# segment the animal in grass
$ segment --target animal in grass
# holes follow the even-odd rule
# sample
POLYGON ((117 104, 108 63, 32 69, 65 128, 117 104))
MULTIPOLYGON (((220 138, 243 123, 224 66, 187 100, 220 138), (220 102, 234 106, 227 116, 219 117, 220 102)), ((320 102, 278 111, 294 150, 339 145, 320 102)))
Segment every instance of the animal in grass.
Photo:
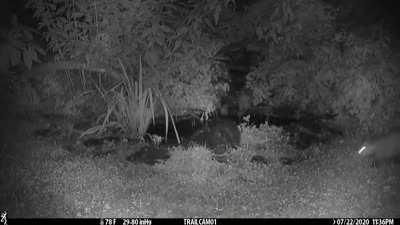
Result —
POLYGON ((164 138, 156 134, 151 134, 147 133, 142 137, 144 138, 142 138, 144 142, 148 141, 150 143, 156 146, 160 146, 160 145, 162 142, 164 138))
POLYGON ((400 131, 392 131, 387 134, 376 137, 367 142, 358 150, 358 154, 361 156, 370 158, 373 166, 377 167, 385 163, 394 163, 398 164, 400 161, 400 131))
POLYGON ((221 119, 211 123, 210 125, 204 128, 197 131, 190 137, 190 141, 198 144, 205 145, 213 150, 213 152, 217 154, 221 154, 225 152, 227 147, 232 147, 240 145, 240 137, 241 135, 239 129, 233 120, 225 119, 221 119))

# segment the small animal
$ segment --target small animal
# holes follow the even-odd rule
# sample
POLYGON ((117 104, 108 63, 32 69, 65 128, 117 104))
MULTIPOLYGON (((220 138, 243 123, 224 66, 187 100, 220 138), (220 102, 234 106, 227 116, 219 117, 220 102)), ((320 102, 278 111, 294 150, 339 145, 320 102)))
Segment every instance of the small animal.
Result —
POLYGON ((163 139, 164 138, 156 134, 149 134, 147 133, 143 139, 145 140, 148 139, 150 143, 151 143, 156 146, 158 146, 162 143, 163 139))
POLYGON ((214 150, 213 153, 222 154, 227 150, 223 147, 234 147, 240 145, 240 140, 241 134, 239 129, 233 120, 226 119, 222 119, 215 122, 208 127, 206 127, 197 131, 190 137, 190 141, 198 144, 205 145, 210 148, 214 150))
POLYGON ((392 132, 385 135, 374 138, 363 145, 358 151, 359 156, 368 157, 372 160, 372 165, 377 167, 385 162, 393 162, 397 163, 400 162, 400 131, 392 132))

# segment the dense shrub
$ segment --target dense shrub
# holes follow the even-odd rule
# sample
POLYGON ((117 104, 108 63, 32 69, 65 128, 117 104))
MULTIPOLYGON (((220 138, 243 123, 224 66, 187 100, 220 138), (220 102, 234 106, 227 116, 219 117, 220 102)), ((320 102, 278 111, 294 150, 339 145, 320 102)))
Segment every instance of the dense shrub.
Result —
POLYGON ((200 146, 194 146, 190 147, 186 150, 182 148, 175 148, 171 154, 171 158, 164 163, 155 165, 157 166, 155 167, 165 172, 176 179, 179 182, 187 185, 200 186, 205 186, 212 183, 216 186, 222 186, 225 184, 223 182, 219 183, 213 183, 221 177, 223 171, 221 169, 225 167, 225 166, 212 159, 212 154, 207 148, 200 146))
POLYGON ((238 41, 247 40, 258 43, 255 49, 266 58, 247 75, 246 89, 251 91, 250 106, 244 106, 239 100, 239 111, 244 111, 252 105, 262 104, 272 106, 288 105, 317 114, 329 113, 337 114, 337 123, 347 129, 379 130, 395 117, 399 93, 396 88, 399 82, 398 69, 390 60, 392 50, 388 47, 387 40, 389 36, 382 30, 372 26, 368 28, 369 37, 358 37, 350 30, 337 27, 336 9, 322 1, 312 0, 257 1, 245 10, 230 10, 231 1, 185 1, 178 4, 173 1, 102 0, 93 2, 87 1, 32 0, 29 4, 41 22, 40 26, 58 59, 74 59, 93 65, 105 66, 118 73, 118 58, 127 66, 128 74, 137 74, 139 57, 143 57, 143 82, 145 87, 155 88, 161 92, 175 114, 183 114, 192 109, 199 109, 209 113, 219 106, 220 97, 229 91, 229 78, 223 68, 212 59, 222 46, 238 41))
POLYGON ((213 41, 199 31, 197 20, 191 20, 192 16, 186 6, 179 10, 180 5, 167 1, 158 1, 102 0, 94 2, 90 2, 83 0, 75 1, 42 0, 38 1, 32 1, 27 5, 34 9, 36 15, 41 22, 40 27, 44 33, 50 47, 56 54, 56 59, 61 60, 70 59, 88 63, 89 66, 104 66, 110 71, 119 71, 118 59, 127 66, 128 74, 138 74, 137 63, 141 55, 144 62, 143 72, 144 86, 158 89, 163 95, 175 113, 180 113, 187 109, 200 109, 206 111, 213 111, 218 101, 217 95, 228 90, 227 82, 217 82, 219 77, 227 75, 210 58, 217 50, 220 43, 213 41))
POLYGON ((264 39, 269 47, 267 57, 260 65, 247 76, 247 88, 253 91, 253 105, 262 103, 272 106, 290 105, 316 114, 333 113, 338 115, 336 122, 344 128, 350 130, 361 127, 364 131, 383 129, 385 123, 395 118, 395 110, 399 103, 398 97, 400 93, 396 88, 399 84, 398 69, 390 61, 391 51, 387 44, 388 35, 371 26, 370 31, 374 34, 367 38, 356 37, 352 32, 335 28, 334 14, 328 12, 334 12, 333 8, 316 1, 305 1, 282 1, 282 10, 278 6, 276 12, 270 16, 270 22, 261 27, 257 33, 260 37, 264 39), (276 14, 280 15, 279 20, 274 20, 276 14))
POLYGON ((268 157, 275 158, 291 153, 293 149, 289 144, 289 136, 282 130, 284 129, 266 123, 262 124, 258 127, 244 123, 240 125, 241 135, 241 146, 254 154, 261 155, 268 157))
POLYGON ((40 57, 45 53, 43 49, 38 45, 34 42, 35 30, 24 25, 19 23, 18 19, 16 15, 14 15, 11 20, 11 26, 7 28, 0 28, 0 68, 1 76, 13 72, 12 69, 18 66, 23 66, 29 69, 31 68, 33 63, 40 62, 40 57))

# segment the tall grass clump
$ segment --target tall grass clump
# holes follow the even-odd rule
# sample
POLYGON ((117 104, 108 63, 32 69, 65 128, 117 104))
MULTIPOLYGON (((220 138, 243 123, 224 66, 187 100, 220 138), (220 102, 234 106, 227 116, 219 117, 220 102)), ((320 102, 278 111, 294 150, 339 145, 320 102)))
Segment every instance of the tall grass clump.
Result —
POLYGON ((128 134, 135 137, 144 135, 152 119, 154 120, 154 108, 153 93, 151 88, 143 88, 142 79, 142 69, 140 61, 139 76, 139 82, 135 81, 129 78, 127 73, 122 63, 121 62, 122 74, 122 78, 121 89, 113 91, 114 97, 115 102, 110 103, 114 106, 113 114, 115 115, 117 121, 128 134))
POLYGON ((143 74, 142 63, 140 59, 139 66, 139 79, 137 80, 129 76, 124 66, 121 61, 119 62, 122 70, 121 77, 121 82, 110 90, 110 97, 106 97, 106 94, 99 88, 97 88, 106 101, 107 107, 107 111, 104 116, 102 124, 88 130, 81 136, 91 133, 104 132, 107 127, 116 127, 120 128, 131 138, 139 138, 144 136, 151 122, 155 123, 155 107, 157 102, 160 104, 165 116, 165 138, 167 138, 169 119, 170 117, 178 143, 180 143, 179 135, 176 128, 171 112, 160 91, 155 90, 150 87, 145 88, 143 85, 143 74))

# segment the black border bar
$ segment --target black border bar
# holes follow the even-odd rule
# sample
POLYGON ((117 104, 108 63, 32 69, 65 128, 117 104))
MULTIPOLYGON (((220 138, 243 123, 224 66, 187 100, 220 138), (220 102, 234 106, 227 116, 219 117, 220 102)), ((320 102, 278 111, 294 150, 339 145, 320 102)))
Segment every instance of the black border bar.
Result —
MULTIPOLYGON (((71 225, 77 224, 78 225, 166 225, 170 224, 183 225, 232 225, 237 224, 260 225, 265 225, 299 224, 325 225, 323 224, 332 225, 400 225, 400 218, 336 218, 312 219, 298 218, 288 219, 284 218, 278 219, 233 219, 201 218, 170 219, 136 218, 112 218, 92 219, 94 218, 86 219, 35 219, 19 219, 7 218, 7 225, 18 225, 22 224, 27 225, 48 225, 53 224, 58 225, 62 225, 66 224, 71 225)), ((2 222, 0 225, 4 225, 2 222)))

